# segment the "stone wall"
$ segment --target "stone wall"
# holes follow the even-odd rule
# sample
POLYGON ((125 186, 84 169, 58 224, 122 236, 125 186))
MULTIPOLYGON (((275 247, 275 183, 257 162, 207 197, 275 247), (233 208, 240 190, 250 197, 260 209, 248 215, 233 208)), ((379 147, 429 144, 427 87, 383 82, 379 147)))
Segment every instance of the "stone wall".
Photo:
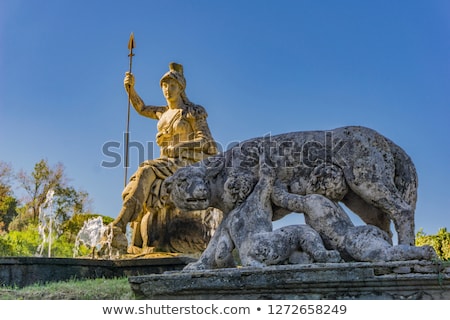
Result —
POLYGON ((104 260, 86 259, 27 257, 5 257, 0 259, 0 286, 13 286, 22 287, 36 283, 43 283, 76 279, 110 278, 136 275, 147 274, 156 274, 171 270, 180 270, 193 259, 181 257, 153 258, 149 259, 104 260))

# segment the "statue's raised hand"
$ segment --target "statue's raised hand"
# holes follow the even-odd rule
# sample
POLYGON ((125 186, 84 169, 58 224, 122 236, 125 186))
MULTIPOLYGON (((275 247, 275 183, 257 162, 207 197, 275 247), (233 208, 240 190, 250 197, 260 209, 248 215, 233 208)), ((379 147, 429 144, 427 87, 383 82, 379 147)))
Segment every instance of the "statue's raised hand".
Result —
POLYGON ((128 72, 126 72, 124 80, 124 86, 127 91, 131 88, 134 87, 135 81, 134 75, 132 73, 128 72))

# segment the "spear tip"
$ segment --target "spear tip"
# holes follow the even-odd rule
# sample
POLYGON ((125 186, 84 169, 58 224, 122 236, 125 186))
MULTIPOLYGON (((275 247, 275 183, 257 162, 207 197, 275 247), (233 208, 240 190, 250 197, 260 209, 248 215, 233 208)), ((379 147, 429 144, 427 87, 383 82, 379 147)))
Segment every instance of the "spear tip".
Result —
POLYGON ((135 48, 134 38, 134 34, 132 31, 131 33, 128 44, 128 49, 131 50, 135 48))

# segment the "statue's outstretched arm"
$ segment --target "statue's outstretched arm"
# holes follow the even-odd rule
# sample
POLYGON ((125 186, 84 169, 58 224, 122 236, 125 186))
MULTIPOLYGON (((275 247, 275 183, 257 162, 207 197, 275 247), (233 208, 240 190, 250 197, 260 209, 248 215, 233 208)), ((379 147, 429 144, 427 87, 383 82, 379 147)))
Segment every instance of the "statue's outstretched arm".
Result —
POLYGON ((127 72, 124 81, 124 86, 127 93, 134 108, 140 115, 154 119, 159 119, 163 113, 167 110, 167 106, 146 106, 144 102, 141 98, 137 93, 134 87, 135 81, 134 77, 132 73, 127 72))

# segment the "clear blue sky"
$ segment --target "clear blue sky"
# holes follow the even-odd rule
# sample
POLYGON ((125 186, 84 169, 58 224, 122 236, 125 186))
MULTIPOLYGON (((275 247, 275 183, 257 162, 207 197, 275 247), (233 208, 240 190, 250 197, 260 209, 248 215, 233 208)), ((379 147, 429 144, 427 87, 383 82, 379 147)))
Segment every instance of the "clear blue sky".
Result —
MULTIPOLYGON (((133 70, 136 76, 136 89, 147 104, 165 104, 158 81, 167 70, 169 62, 174 61, 184 64, 189 99, 207 108, 209 124, 215 139, 225 148, 230 143, 262 135, 304 130, 328 129, 348 125, 361 125, 373 128, 396 142, 412 157, 419 175, 419 196, 416 214, 416 227, 430 234, 442 227, 450 228, 450 165, 450 2, 446 0, 371 1, 349 0, 247 1, 243 0, 211 1, 129 1, 63 0, 43 1, 1 0, 0 5, 0 159, 12 164, 15 169, 31 170, 36 162, 45 157, 51 164, 63 162, 74 187, 86 190, 91 195, 94 212, 115 217, 120 209, 124 175, 124 167, 104 168, 100 163, 113 161, 101 151, 104 143, 122 141, 126 125, 127 99, 123 86, 123 77, 128 68, 128 37, 134 31, 136 44, 133 70)), ((130 121, 131 141, 138 141, 146 146, 155 140, 156 122, 132 112, 130 121)), ((130 174, 134 172, 139 162, 136 148, 131 150, 130 174)))

